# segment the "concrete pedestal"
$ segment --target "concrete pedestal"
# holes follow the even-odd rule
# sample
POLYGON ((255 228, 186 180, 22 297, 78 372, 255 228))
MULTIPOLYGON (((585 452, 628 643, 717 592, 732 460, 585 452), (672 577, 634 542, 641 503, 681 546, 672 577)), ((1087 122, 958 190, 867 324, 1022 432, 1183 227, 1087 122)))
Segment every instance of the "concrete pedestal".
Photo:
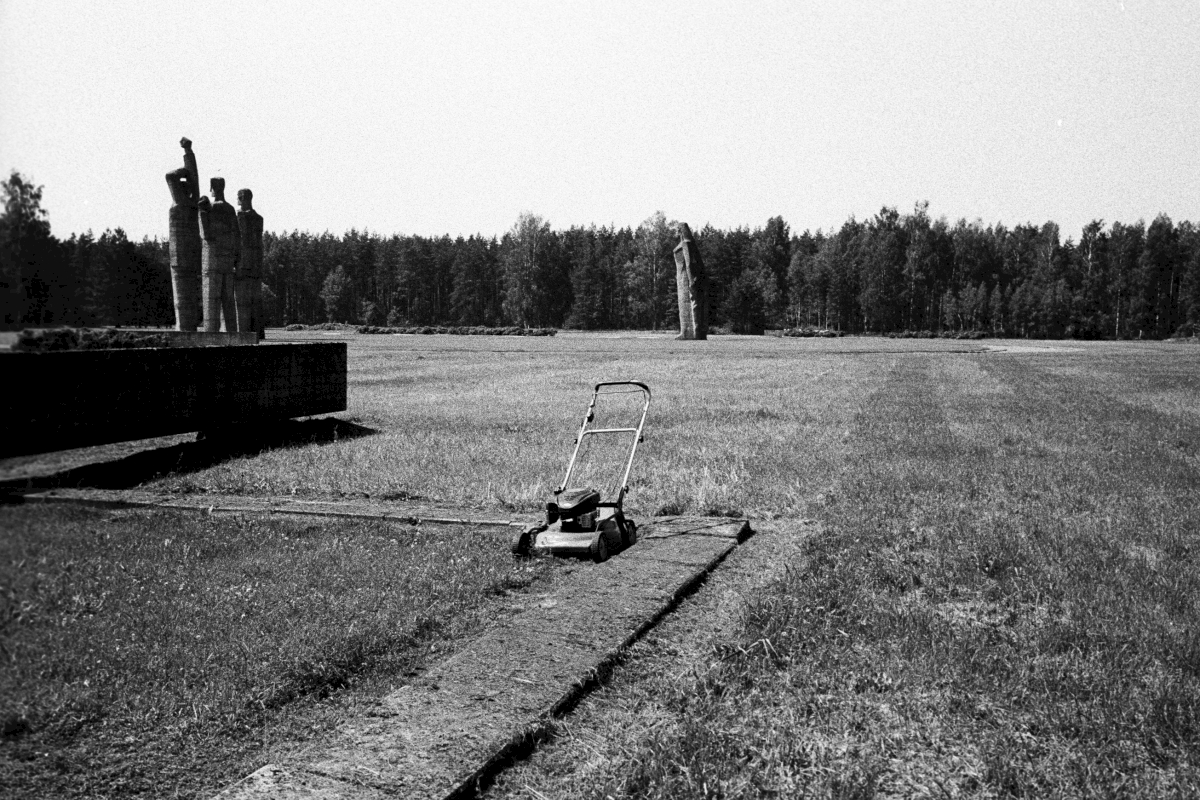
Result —
POLYGON ((252 347, 184 347, 32 353, 11 352, 0 355, 0 384, 6 388, 0 398, 0 458, 218 428, 233 425, 344 411, 347 406, 347 347, 345 342, 267 345, 252 347))

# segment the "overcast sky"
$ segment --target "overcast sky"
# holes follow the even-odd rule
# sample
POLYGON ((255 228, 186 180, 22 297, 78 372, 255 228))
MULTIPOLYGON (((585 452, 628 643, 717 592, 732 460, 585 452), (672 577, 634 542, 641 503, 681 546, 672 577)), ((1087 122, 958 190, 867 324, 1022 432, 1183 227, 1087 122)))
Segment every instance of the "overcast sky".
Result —
POLYGON ((1072 237, 1092 218, 1130 222, 1163 213, 1200 222, 1200 2, 1088 2, 703 2, 287 3, 35 2, 0 0, 0 170, 17 170, 46 188, 43 201, 55 235, 122 226, 131 237, 166 236, 170 198, 163 174, 182 165, 181 135, 193 139, 202 180, 223 175, 230 194, 249 186, 269 230, 344 231, 352 227, 388 234, 502 234, 528 209, 562 229, 573 224, 636 225, 657 210, 695 226, 759 226, 779 214, 797 231, 835 228, 848 219, 929 200, 931 215, 1013 224, 1054 220, 1072 237))

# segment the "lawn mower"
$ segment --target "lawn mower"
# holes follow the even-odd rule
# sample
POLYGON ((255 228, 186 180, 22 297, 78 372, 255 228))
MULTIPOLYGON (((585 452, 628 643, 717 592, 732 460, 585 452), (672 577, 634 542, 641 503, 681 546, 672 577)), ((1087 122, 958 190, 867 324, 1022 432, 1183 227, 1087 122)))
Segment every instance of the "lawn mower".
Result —
POLYGON ((546 505, 546 522, 525 528, 513 540, 514 555, 548 554, 558 556, 589 557, 597 563, 607 560, 610 555, 632 546, 637 540, 636 523, 625 517, 622 507, 637 446, 643 439, 643 429, 651 397, 650 388, 643 383, 631 381, 597 383, 575 442, 575 447, 562 482, 554 492, 555 499, 546 505), (604 500, 600 490, 592 487, 572 487, 571 480, 581 448, 587 436, 633 434, 631 447, 614 497, 604 500), (597 400, 603 395, 641 393, 643 397, 640 414, 635 428, 588 428, 594 422, 597 400))

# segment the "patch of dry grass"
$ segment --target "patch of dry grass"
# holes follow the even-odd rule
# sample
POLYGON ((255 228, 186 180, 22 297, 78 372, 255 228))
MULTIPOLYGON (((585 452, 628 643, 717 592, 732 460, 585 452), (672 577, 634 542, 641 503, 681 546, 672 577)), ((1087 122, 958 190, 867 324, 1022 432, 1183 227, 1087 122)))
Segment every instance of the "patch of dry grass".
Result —
POLYGON ((366 491, 373 497, 421 498, 446 504, 537 511, 561 478, 593 384, 606 380, 645 380, 655 394, 626 503, 635 514, 737 512, 759 516, 797 513, 828 484, 831 457, 850 428, 853 399, 871 392, 880 378, 878 350, 899 354, 933 346, 951 352, 954 344, 869 340, 792 340, 724 335, 705 342, 677 342, 665 334, 561 334, 554 338, 509 340, 489 337, 359 337, 351 339, 349 419, 377 430, 377 435, 301 450, 284 450, 232 461, 199 473, 159 481, 156 486, 173 490, 330 496, 366 491))
POLYGON ((332 725, 358 695, 387 690, 478 623, 477 614, 489 598, 525 586, 554 566, 549 562, 513 563, 506 531, 442 526, 419 530, 401 525, 184 515, 162 512, 109 512, 70 507, 0 507, 0 654, 5 662, 0 675, 0 782, 6 797, 119 797, 206 796, 261 765, 269 748, 309 737, 332 725))

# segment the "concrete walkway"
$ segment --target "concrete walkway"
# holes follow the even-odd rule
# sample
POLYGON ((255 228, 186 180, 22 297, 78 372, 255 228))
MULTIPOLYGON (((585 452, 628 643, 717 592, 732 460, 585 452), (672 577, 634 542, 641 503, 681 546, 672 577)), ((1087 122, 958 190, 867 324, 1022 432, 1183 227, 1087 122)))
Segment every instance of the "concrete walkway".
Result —
POLYGON ((532 515, 506 517, 491 511, 476 511, 426 504, 401 503, 366 499, 312 500, 295 497, 266 497, 206 494, 176 495, 135 490, 71 489, 54 489, 50 490, 24 492, 21 496, 25 503, 70 503, 109 508, 150 508, 215 513, 253 513, 327 517, 372 520, 391 520, 409 524, 436 523, 496 526, 524 526, 530 523, 532 515))
POLYGON ((346 720, 331 738, 318 748, 304 750, 284 763, 268 764, 219 794, 220 800, 260 800, 264 798, 448 798, 470 796, 515 757, 532 747, 552 728, 554 719, 568 712, 616 663, 624 651, 666 614, 752 532, 747 521, 722 518, 656 518, 644 524, 638 544, 603 564, 588 564, 551 595, 530 599, 528 608, 492 626, 445 661, 428 669, 418 680, 380 699, 366 715, 346 720))

